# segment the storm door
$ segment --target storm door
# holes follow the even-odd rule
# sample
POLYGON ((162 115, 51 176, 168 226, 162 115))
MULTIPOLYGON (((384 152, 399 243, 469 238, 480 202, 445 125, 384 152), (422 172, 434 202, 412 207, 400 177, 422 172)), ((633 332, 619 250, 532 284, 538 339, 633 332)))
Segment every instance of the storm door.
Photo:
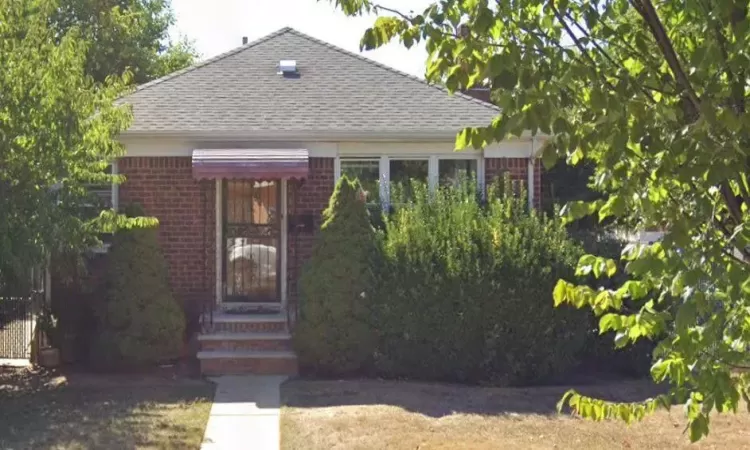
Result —
POLYGON ((224 212, 223 240, 225 245, 224 260, 224 302, 277 303, 281 301, 280 283, 281 279, 281 182, 277 180, 225 180, 223 188, 224 212))

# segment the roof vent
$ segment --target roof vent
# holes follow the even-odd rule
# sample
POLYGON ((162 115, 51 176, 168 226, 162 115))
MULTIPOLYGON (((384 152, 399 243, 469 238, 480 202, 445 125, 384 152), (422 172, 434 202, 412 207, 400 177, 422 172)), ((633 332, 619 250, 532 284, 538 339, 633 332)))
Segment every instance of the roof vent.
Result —
POLYGON ((294 76, 298 75, 297 65, 296 60, 280 60, 278 67, 278 74, 286 76, 294 76))

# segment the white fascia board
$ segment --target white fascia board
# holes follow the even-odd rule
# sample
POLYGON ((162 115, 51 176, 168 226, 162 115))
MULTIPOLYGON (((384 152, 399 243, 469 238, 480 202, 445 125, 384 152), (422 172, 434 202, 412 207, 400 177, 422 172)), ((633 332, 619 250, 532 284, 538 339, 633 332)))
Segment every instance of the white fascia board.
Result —
POLYGON ((498 144, 492 144, 484 149, 484 154, 485 158, 528 158, 532 153, 532 139, 526 138, 504 141, 498 144))
POLYGON ((184 139, 157 137, 124 137, 120 140, 126 148, 125 157, 190 157, 194 149, 209 149, 214 148, 218 149, 235 148, 261 148, 265 149, 274 148, 304 148, 310 151, 310 157, 335 157, 337 153, 337 144, 329 142, 267 142, 263 141, 241 142, 224 140, 196 141, 184 139))
MULTIPOLYGON (((524 137, 505 141, 487 146, 484 150, 467 149, 455 150, 455 142, 452 138, 440 140, 428 139, 421 140, 412 135, 410 139, 398 140, 396 136, 391 136, 391 140, 366 139, 356 140, 325 141, 315 140, 310 136, 303 140, 297 140, 289 136, 276 141, 256 139, 229 134, 218 134, 212 137, 206 136, 168 136, 164 134, 140 135, 129 134, 120 136, 126 150, 125 157, 148 157, 191 156, 194 149, 259 148, 304 148, 310 150, 310 157, 363 156, 397 155, 410 156, 439 155, 444 158, 454 154, 456 158, 483 155, 488 158, 497 158, 530 157, 532 150, 531 137, 524 137)), ((537 150, 543 146, 542 138, 537 135, 537 150)))
POLYGON ((476 157, 482 154, 481 150, 468 149, 462 150, 456 150, 454 141, 430 142, 362 142, 347 141, 338 143, 338 155, 342 157, 372 156, 377 157, 383 155, 394 157, 407 157, 411 156, 418 157, 424 157, 434 155, 439 155, 449 157, 453 156, 457 158, 476 157))

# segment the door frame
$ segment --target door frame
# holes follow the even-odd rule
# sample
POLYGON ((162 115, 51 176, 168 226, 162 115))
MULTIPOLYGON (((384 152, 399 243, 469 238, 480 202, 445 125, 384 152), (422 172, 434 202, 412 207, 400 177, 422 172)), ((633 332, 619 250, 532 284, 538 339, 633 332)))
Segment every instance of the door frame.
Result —
MULTIPOLYGON (((226 179, 216 179, 215 184, 215 268, 215 295, 217 307, 224 303, 225 283, 223 257, 223 251, 225 246, 223 233, 224 227, 224 216, 223 212, 224 198, 224 191, 223 186, 226 179)), ((287 179, 280 179, 280 186, 281 191, 280 200, 281 215, 280 244, 281 250, 280 263, 280 302, 255 302, 246 304, 255 306, 280 307, 282 312, 286 310, 287 302, 287 278, 288 272, 287 268, 288 224, 287 209, 288 196, 287 179)), ((231 305, 247 305, 244 303, 232 302, 231 305)))

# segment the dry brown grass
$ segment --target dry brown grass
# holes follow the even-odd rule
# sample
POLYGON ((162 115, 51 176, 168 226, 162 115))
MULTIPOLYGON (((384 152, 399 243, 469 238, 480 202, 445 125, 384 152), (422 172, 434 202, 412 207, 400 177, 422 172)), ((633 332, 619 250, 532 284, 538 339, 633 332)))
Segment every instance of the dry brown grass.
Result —
POLYGON ((144 448, 199 449, 210 410, 214 386, 203 381, 152 376, 125 375, 115 376, 98 376, 81 374, 70 376, 21 370, 0 373, 0 449, 139 449, 144 448))
MULTIPOLYGON (((696 445, 690 445, 684 430, 682 407, 674 407, 670 412, 662 411, 640 423, 629 426, 619 422, 594 423, 555 413, 555 405, 566 387, 527 388, 523 389, 470 387, 408 382, 378 381, 299 381, 287 382, 282 388, 281 440, 283 450, 310 449, 616 449, 670 449, 674 448, 727 449, 750 448, 750 414, 745 412, 714 417, 710 436, 696 445)), ((581 388, 582 392, 614 400, 631 401, 646 398, 654 394, 657 389, 644 382, 622 382, 614 384, 581 388)))

